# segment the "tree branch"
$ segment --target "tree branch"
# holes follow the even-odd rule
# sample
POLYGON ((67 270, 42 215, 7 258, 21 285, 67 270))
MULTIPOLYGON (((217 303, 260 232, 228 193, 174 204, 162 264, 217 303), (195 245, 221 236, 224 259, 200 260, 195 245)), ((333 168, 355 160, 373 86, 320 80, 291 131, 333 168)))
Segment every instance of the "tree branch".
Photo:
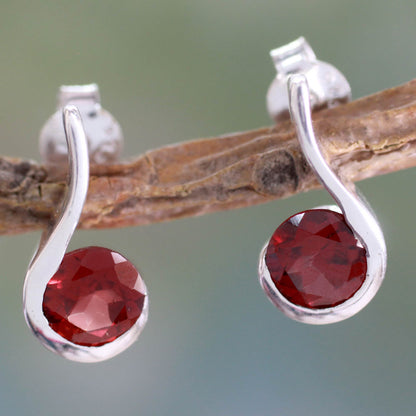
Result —
MULTIPOLYGON (((285 120, 274 127, 181 143, 150 151, 132 161, 120 164, 92 166, 88 197, 80 223, 82 228, 112 228, 145 224, 243 207, 293 195, 320 186, 300 151, 291 121, 285 120)), ((314 114, 314 128, 326 156, 335 170, 345 178, 355 181, 411 167, 416 165, 416 79, 404 85, 331 109, 320 111, 314 114)), ((35 162, 4 157, 0 161, 0 234, 20 233, 44 227, 51 219, 63 196, 66 186, 64 172, 54 173, 35 162)))

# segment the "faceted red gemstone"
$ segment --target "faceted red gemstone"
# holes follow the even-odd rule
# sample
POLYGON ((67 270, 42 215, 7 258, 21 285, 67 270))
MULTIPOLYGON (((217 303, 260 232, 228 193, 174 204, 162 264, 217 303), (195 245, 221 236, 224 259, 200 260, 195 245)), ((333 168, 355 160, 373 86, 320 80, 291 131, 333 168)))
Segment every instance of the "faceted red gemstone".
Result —
POLYGON ((103 247, 88 247, 76 250, 66 254, 58 270, 48 283, 43 297, 43 312, 52 329, 66 339, 76 344, 86 346, 99 346, 113 341, 132 327, 142 313, 146 292, 145 286, 136 268, 119 253, 103 247))
POLYGON ((265 261, 272 280, 279 292, 292 303, 303 307, 315 309, 332 307, 342 303, 353 296, 365 280, 367 269, 366 251, 359 244, 352 231, 346 223, 343 215, 329 210, 318 209, 301 212, 291 217, 279 226, 273 235, 266 250, 265 261))

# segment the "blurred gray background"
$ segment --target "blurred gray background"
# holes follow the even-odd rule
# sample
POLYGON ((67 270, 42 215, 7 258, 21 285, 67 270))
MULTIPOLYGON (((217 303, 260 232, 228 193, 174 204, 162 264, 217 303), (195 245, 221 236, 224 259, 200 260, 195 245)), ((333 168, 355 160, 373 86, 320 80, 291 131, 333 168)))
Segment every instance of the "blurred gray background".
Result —
MULTIPOLYGON (((102 231, 77 231, 71 243, 71 249, 91 244, 109 246, 121 252, 138 265, 149 288, 151 304, 149 323, 137 343, 125 353, 103 364, 85 365, 68 362, 42 348, 32 336, 23 319, 21 297, 24 274, 40 234, 36 233, 0 238, 0 415, 90 415, 197 416, 388 415, 414 415, 416 374, 415 345, 415 301, 416 169, 362 182, 359 186, 371 203, 384 228, 389 251, 387 279, 373 302, 356 317, 336 325, 316 327, 289 321, 270 304, 259 287, 256 274, 258 252, 278 224, 297 211, 330 202, 329 196, 321 190, 270 204, 152 226, 102 231)), ((416 2, 410 1, 259 0, 44 1, 13 1, 0 2, 0 125, 2 154, 38 159, 37 133, 48 116, 54 111, 57 88, 62 84, 98 82, 104 105, 119 119, 126 137, 125 156, 132 156, 153 148, 184 140, 270 125, 264 105, 266 89, 275 73, 267 52, 304 34, 320 57, 339 67, 349 79, 355 98, 408 81, 416 76, 416 2)))

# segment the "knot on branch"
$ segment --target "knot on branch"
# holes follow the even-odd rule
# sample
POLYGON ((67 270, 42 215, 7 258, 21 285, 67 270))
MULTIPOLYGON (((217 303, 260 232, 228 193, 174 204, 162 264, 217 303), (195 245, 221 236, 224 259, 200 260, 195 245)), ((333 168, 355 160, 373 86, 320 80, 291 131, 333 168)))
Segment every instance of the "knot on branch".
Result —
POLYGON ((295 148, 294 149, 282 150, 270 151, 260 156, 254 167, 253 182, 256 186, 256 191, 267 196, 282 197, 289 193, 295 193, 298 189, 299 185, 310 172, 311 168, 307 163, 303 155, 299 155, 295 148))

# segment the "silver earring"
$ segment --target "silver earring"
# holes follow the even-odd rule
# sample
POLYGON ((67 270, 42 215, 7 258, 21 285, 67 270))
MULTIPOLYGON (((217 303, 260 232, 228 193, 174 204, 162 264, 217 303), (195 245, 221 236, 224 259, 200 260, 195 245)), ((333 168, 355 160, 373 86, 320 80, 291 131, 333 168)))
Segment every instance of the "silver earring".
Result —
POLYGON ((279 63, 279 68, 287 68, 287 72, 279 73, 269 93, 269 101, 277 98, 277 104, 268 108, 274 119, 284 112, 283 105, 286 101, 305 158, 324 186, 335 200, 339 206, 324 206, 295 214, 279 226, 261 252, 259 264, 259 276, 261 285, 272 302, 289 317, 298 321, 311 324, 325 324, 337 322, 352 316, 366 306, 374 296, 382 283, 385 274, 387 254, 383 233, 374 215, 357 194, 352 183, 344 184, 331 169, 321 153, 314 134, 310 106, 320 107, 329 101, 330 105, 349 98, 349 86, 340 72, 328 64, 318 61, 309 45, 303 38, 271 52, 274 61, 279 63), (275 96, 273 91, 277 91, 277 86, 282 90, 287 87, 288 94, 283 98, 275 96))
POLYGON ((68 359, 81 362, 97 362, 110 358, 126 349, 136 340, 146 323, 148 311, 148 299, 146 287, 137 269, 118 252, 102 247, 87 247, 64 254, 79 221, 87 194, 89 179, 89 147, 93 149, 93 161, 109 160, 116 156, 107 150, 112 149, 117 153, 121 145, 121 131, 106 111, 100 108, 97 85, 62 87, 58 111, 48 122, 42 131, 41 148, 47 163, 60 164, 65 157, 69 160, 69 182, 66 197, 51 228, 43 233, 38 249, 28 269, 24 286, 24 310, 26 321, 35 335, 45 347, 68 359), (83 127, 83 122, 88 126, 87 137, 83 127), (100 142, 106 147, 103 153, 100 148, 100 142), (67 147, 61 142, 66 139, 67 147), (105 125, 110 128, 102 129, 105 125))

